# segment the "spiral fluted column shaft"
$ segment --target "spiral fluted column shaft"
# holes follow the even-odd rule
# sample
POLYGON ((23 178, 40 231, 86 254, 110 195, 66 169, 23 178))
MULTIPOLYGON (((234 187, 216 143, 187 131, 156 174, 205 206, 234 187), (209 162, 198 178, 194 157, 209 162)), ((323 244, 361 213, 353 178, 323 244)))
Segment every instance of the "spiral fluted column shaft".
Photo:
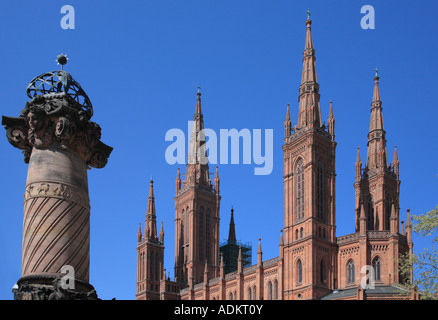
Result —
POLYGON ((27 180, 24 197, 23 243, 22 258, 22 276, 37 275, 56 275, 61 273, 61 268, 66 265, 73 267, 75 278, 87 282, 89 281, 90 208, 89 203, 86 163, 74 153, 60 149, 51 148, 43 150, 34 149, 30 158, 27 180))

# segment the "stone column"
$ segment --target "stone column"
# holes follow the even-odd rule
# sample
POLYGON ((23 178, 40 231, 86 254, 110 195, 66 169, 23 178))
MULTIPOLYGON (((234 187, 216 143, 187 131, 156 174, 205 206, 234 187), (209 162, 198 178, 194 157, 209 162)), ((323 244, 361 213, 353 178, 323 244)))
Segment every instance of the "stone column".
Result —
POLYGON ((90 120, 92 111, 88 98, 77 83, 63 70, 42 75, 33 80, 27 89, 30 99, 18 118, 2 117, 2 122, 7 132, 7 138, 13 146, 23 150, 24 161, 29 164, 24 196, 24 207, 22 253, 22 277, 17 281, 18 289, 14 289, 15 299, 37 300, 42 299, 96 299, 97 295, 93 287, 89 282, 90 248, 90 202, 88 192, 87 170, 91 167, 101 168, 105 166, 112 149, 100 141, 100 127, 90 120), (50 87, 32 91, 36 86, 35 82, 49 79, 59 79, 50 87), (67 280, 74 276, 74 282, 67 280))

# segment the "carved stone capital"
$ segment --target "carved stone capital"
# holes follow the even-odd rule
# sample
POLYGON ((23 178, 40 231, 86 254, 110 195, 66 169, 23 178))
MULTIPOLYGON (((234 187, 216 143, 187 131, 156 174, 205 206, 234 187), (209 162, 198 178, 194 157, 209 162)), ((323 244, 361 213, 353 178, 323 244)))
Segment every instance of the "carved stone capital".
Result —
POLYGON ((24 158, 25 163, 29 163, 29 159, 33 148, 39 149, 58 148, 71 151, 75 153, 91 167, 102 168, 106 165, 109 156, 112 151, 112 147, 106 145, 100 141, 101 135, 101 129, 98 124, 89 120, 89 116, 85 111, 78 108, 76 101, 71 98, 67 93, 48 94, 35 97, 26 103, 25 108, 21 111, 20 116, 15 118, 2 116, 2 124, 5 128, 8 141, 15 147, 23 150, 24 158))

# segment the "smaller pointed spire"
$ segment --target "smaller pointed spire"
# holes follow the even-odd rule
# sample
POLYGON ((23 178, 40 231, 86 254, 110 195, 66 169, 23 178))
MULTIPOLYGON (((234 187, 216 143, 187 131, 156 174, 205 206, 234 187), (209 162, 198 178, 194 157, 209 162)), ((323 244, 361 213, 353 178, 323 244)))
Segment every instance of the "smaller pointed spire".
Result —
POLYGON ((412 243, 412 225, 410 217, 410 209, 407 209, 407 217, 406 228, 406 232, 407 240, 408 244, 412 243))
POLYGON ((411 227, 412 227, 412 225, 410 217, 410 209, 407 209, 407 215, 406 228, 411 227))
POLYGON ((399 161, 397 151, 397 147, 396 144, 394 149, 393 164, 393 170, 398 180, 399 178, 399 161))
POLYGON ((163 220, 161 223, 160 234, 160 238, 161 244, 164 244, 164 235, 163 220))
POLYGON ((357 151, 357 156, 355 164, 356 172, 356 182, 359 182, 361 179, 362 168, 362 164, 360 154, 360 149, 358 146, 357 151))
POLYGON ((236 239, 235 227, 234 218, 234 210, 232 206, 231 210, 231 214, 229 230, 228 242, 234 242, 234 244, 237 240, 236 239))
POLYGON ((285 132, 285 140, 286 140, 290 137, 291 133, 291 128, 290 111, 290 106, 288 102, 287 106, 286 117, 284 124, 285 132))
POLYGON ((262 255, 263 253, 261 247, 261 238, 257 239, 259 240, 258 246, 257 257, 257 266, 262 266, 262 255))
POLYGON ((216 193, 219 194, 220 192, 220 180, 218 170, 218 166, 216 166, 216 169, 214 181, 214 185, 216 193))
POLYGON ((332 100, 330 100, 329 115, 329 119, 332 118, 334 118, 333 111, 332 100))
POLYGON ((331 136, 331 140, 334 141, 335 135, 335 120, 333 112, 333 109, 332 100, 330 100, 329 116, 327 121, 328 127, 328 132, 331 136))
POLYGON ((139 223, 138 234, 137 233, 138 241, 139 242, 141 242, 142 238, 141 225, 140 221, 139 223))
POLYGON ((401 234, 405 236, 406 235, 405 231, 404 222, 402 219, 401 224, 401 234))
POLYGON ((181 188, 181 181, 180 172, 180 168, 178 168, 177 171, 176 184, 176 194, 178 194, 178 192, 181 188))
POLYGON ((397 161, 398 162, 397 146, 398 145, 395 145, 394 152, 394 154, 393 161, 397 161))

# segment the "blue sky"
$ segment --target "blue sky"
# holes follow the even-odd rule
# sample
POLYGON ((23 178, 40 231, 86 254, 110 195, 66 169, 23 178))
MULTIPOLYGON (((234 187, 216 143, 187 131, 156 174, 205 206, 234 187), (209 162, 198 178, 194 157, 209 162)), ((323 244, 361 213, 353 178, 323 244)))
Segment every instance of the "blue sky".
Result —
MULTIPOLYGON (((438 45, 436 40, 438 3, 434 1, 249 1, 245 0, 197 1, 3 1, 0 6, 0 75, 1 115, 18 116, 28 98, 25 93, 26 86, 36 75, 59 69, 55 61, 57 54, 66 53, 70 59, 65 69, 79 82, 90 98, 94 108, 93 120, 102 126, 102 141, 114 148, 106 168, 89 170, 89 186, 91 202, 91 252, 90 279, 101 299, 134 299, 136 275, 136 238, 139 221, 144 227, 149 181, 153 175, 158 224, 164 220, 165 240, 165 266, 173 280, 174 244, 174 193, 177 165, 166 164, 165 149, 171 144, 163 139, 168 129, 179 128, 187 134, 187 121, 192 120, 195 109, 197 85, 201 86, 205 127, 213 129, 274 129, 274 164, 272 174, 263 176, 254 175, 254 164, 219 165, 221 184, 221 241, 227 238, 231 206, 234 206, 237 239, 253 244, 253 263, 256 259, 257 238, 262 237, 263 260, 277 257, 280 231, 283 227, 283 124, 287 103, 291 104, 292 123, 297 121, 298 94, 305 37, 306 10, 310 7, 323 122, 328 117, 329 100, 333 101, 338 146, 336 157, 336 207, 338 236, 354 233, 354 165, 358 145, 365 160, 375 66, 379 69, 380 89, 390 162, 396 144, 400 163, 401 191, 400 195, 401 219, 405 219, 407 207, 414 214, 427 212, 437 205, 438 177, 436 120, 438 116, 436 97, 438 66, 436 59, 438 45), (363 30, 360 25, 362 5, 372 5, 375 10, 375 30, 363 30), (75 7, 75 30, 61 29, 61 7, 66 4, 75 7)), ((9 145, 4 132, 0 142, 0 173, 3 182, 0 186, 0 299, 12 299, 11 288, 21 275, 21 245, 24 189, 27 171, 21 152, 9 145)), ((414 235, 414 252, 431 246, 431 241, 414 235)))

